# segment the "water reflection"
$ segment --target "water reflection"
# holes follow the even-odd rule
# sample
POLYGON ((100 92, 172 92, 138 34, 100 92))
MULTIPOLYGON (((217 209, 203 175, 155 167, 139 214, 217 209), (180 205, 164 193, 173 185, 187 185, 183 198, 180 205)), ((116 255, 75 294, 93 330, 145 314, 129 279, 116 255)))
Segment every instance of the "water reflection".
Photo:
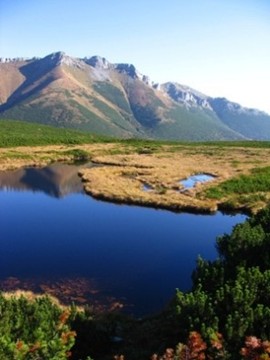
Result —
POLYGON ((184 190, 192 188, 196 186, 196 184, 201 183, 208 182, 213 180, 216 178, 212 175, 206 174, 201 173, 203 174, 198 174, 191 176, 188 178, 184 180, 181 180, 180 183, 184 186, 184 190))
POLYGON ((216 259, 215 238, 225 232, 230 232, 233 226, 246 218, 242 215, 230 216, 221 214, 211 215, 178 214, 167 211, 133 206, 121 205, 98 201, 83 193, 81 181, 77 175, 79 168, 71 165, 60 164, 46 167, 42 169, 27 168, 0 174, 0 290, 11 290, 22 289, 40 292, 45 291, 67 302, 74 301, 80 304, 88 302, 97 306, 114 306, 123 307, 140 316, 158 311, 166 304, 173 295, 176 287, 187 291, 191 285, 191 273, 195 266, 198 254, 209 260, 216 259))
POLYGON ((11 171, 0 171, 0 189, 7 190, 42 192, 53 197, 60 198, 73 193, 83 193, 83 186, 81 180, 78 175, 78 166, 63 164, 55 164, 41 168, 36 168, 32 167, 19 169, 11 171))

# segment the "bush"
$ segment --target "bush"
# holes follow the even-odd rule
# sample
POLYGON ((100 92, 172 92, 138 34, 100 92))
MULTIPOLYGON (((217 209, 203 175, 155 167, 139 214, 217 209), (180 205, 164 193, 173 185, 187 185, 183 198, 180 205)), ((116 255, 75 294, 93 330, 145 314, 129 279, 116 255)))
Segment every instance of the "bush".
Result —
POLYGON ((0 359, 11 360, 29 360, 33 359, 56 360, 67 359, 70 355, 70 350, 75 341, 76 332, 72 331, 67 323, 70 313, 68 310, 63 310, 52 302, 47 296, 37 297, 31 300, 24 296, 16 297, 15 296, 7 297, 0 294, 0 311, 1 315, 0 322, 0 359))

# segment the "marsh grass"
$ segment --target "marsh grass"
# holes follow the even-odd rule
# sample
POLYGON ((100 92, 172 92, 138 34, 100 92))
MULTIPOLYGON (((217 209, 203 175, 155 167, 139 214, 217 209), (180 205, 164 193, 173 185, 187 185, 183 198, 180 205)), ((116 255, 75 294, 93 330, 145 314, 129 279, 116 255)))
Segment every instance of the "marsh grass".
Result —
POLYGON ((62 153, 65 155, 72 156, 72 158, 76 161, 85 161, 89 160, 90 156, 88 152, 82 149, 77 148, 73 149, 67 150, 62 153))
POLYGON ((208 198, 216 199, 220 199, 229 195, 234 194, 240 195, 245 194, 251 194, 259 192, 270 192, 270 167, 257 168, 251 169, 250 175, 243 175, 245 174, 240 175, 236 178, 230 179, 218 185, 218 186, 207 189, 205 193, 208 198))
POLYGON ((240 161, 236 160, 232 160, 231 163, 232 166, 236 168, 240 165, 240 161))
POLYGON ((127 141, 110 148, 98 156, 93 156, 94 162, 102 164, 103 168, 87 170, 83 175, 88 192, 96 197, 131 203, 152 204, 158 207, 165 206, 172 209, 189 207, 193 209, 207 208, 211 211, 218 207, 232 209, 257 209, 262 207, 267 203, 270 196, 270 172, 270 149, 259 148, 255 150, 234 147, 218 148, 216 152, 204 146, 197 146, 191 147, 183 145, 147 144, 141 141, 127 141), (197 173, 206 173, 215 176, 214 182, 201 184, 186 192, 180 192, 179 181, 197 173), (139 190, 144 183, 150 184, 154 190, 150 193, 144 192, 144 194, 139 190), (264 168, 255 168, 254 164, 260 166, 261 162, 269 166, 264 168), (248 156, 250 161, 246 161, 248 156))
POLYGON ((5 155, 0 155, 0 159, 1 157, 5 159, 5 158, 12 159, 19 159, 28 160, 33 159, 33 156, 30 154, 25 153, 17 151, 13 150, 15 151, 10 150, 10 151, 5 152, 5 155))
POLYGON ((204 195, 206 198, 215 200, 220 203, 219 207, 228 210, 242 209, 250 213, 256 212, 270 202, 270 166, 260 168, 254 168, 250 170, 249 174, 242 174, 236 177, 221 183, 217 186, 215 186, 204 191, 204 195))

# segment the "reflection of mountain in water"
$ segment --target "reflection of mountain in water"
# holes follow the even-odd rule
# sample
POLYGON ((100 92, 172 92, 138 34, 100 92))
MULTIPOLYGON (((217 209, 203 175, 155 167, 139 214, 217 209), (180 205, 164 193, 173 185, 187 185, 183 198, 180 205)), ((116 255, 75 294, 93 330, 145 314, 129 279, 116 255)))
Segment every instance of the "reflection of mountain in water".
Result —
POLYGON ((74 165, 60 164, 55 164, 41 168, 36 168, 32 167, 28 168, 24 168, 12 171, 0 171, 0 189, 8 190, 37 191, 43 192, 51 196, 59 198, 71 193, 83 193, 83 186, 81 180, 78 175, 78 167, 74 165))

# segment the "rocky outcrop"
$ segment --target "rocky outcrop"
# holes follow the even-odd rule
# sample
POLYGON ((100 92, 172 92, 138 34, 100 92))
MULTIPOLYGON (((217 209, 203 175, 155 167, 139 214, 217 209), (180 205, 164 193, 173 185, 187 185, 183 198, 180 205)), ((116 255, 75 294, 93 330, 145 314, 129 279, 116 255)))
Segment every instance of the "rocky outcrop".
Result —
POLYGON ((175 101, 179 103, 183 104, 189 107, 195 106, 196 107, 202 107, 203 109, 207 109, 212 110, 212 108, 209 102, 209 97, 187 86, 183 85, 173 82, 168 82, 166 83, 161 85, 161 89, 171 98, 175 101))

